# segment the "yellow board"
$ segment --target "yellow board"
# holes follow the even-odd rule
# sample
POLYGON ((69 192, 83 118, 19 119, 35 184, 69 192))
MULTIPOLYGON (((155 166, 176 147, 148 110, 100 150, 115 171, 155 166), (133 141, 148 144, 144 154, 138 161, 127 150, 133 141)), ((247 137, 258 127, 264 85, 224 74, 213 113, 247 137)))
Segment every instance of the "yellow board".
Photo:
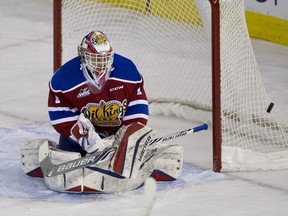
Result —
MULTIPOLYGON (((122 8, 136 11, 143 14, 149 14, 152 16, 157 16, 164 19, 173 21, 177 21, 182 23, 203 26, 203 22, 201 20, 196 6, 195 1, 191 0, 98 0, 99 1, 104 4, 109 4, 118 7, 122 8)), ((245 11, 247 25, 250 37, 265 40, 284 45, 288 45, 288 20, 284 20, 282 19, 247 11, 245 11)), ((97 0, 87 0, 92 2, 97 0)))
POLYGON ((114 6, 122 8, 136 11, 143 14, 149 14, 152 16, 156 16, 167 20, 176 21, 183 23, 203 26, 203 23, 200 18, 195 2, 192 0, 180 0, 182 1, 176 0, 101 0, 101 3, 106 4, 114 5, 114 6))
POLYGON ((250 37, 265 40, 284 45, 288 45, 288 20, 286 20, 256 13, 246 11, 245 13, 246 17, 246 21, 250 37))

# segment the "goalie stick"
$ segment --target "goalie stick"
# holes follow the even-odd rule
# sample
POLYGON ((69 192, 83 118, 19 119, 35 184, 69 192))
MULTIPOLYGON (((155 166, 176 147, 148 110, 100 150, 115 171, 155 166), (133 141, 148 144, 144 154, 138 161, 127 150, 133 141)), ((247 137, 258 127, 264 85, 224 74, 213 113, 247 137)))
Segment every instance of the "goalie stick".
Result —
POLYGON ((140 216, 149 216, 153 207, 156 197, 157 186, 156 183, 155 179, 151 177, 150 177, 145 181, 144 186, 144 190, 143 199, 140 212, 140 216))
POLYGON ((114 153, 115 153, 117 149, 116 147, 112 147, 112 148, 105 149, 104 151, 93 153, 95 154, 90 154, 86 156, 59 164, 53 164, 49 154, 40 162, 41 169, 43 173, 46 177, 53 177, 57 175, 73 171, 74 170, 94 164, 103 162, 111 158, 114 153))
MULTIPOLYGON (((111 158, 114 153, 116 152, 117 148, 113 147, 111 148, 105 149, 104 151, 91 154, 87 155, 87 156, 76 159, 59 164, 53 164, 52 159, 51 161, 50 155, 47 155, 40 163, 43 174, 47 177, 53 177, 57 175, 73 171, 80 168, 89 166, 90 165, 100 163, 105 161, 111 158)), ((185 136, 189 134, 198 132, 203 130, 207 130, 208 128, 208 124, 204 124, 199 126, 181 131, 173 134, 157 138, 152 140, 149 144, 150 145, 156 144, 156 143, 168 141, 173 139, 185 136)))

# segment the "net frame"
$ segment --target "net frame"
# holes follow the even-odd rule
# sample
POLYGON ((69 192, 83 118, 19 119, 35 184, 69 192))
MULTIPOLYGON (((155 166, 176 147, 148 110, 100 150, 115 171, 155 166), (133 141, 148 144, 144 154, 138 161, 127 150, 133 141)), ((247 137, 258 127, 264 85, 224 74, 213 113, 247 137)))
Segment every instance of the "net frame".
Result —
MULTIPOLYGON (((228 111, 224 109, 220 110, 227 104, 221 105, 222 101, 227 102, 221 96, 221 92, 222 86, 225 80, 221 80, 221 71, 226 70, 221 66, 221 61, 226 60, 227 54, 220 51, 224 49, 221 44, 221 33, 225 32, 225 26, 230 24, 220 23, 220 11, 229 4, 230 0, 209 0, 211 7, 211 48, 212 46, 211 60, 212 94, 212 123, 213 161, 213 171, 220 172, 222 168, 223 147, 223 143, 226 142, 226 135, 222 134, 245 133, 247 134, 244 136, 249 136, 250 131, 241 132, 241 125, 236 128, 238 132, 230 131, 223 122, 226 121, 229 125, 229 121, 236 122, 240 119, 242 120, 242 116, 237 113, 230 110, 228 111)), ((54 0, 54 72, 61 66, 62 48, 61 34, 62 30, 61 18, 62 14, 61 9, 62 8, 60 0, 54 0)), ((265 131, 266 123, 273 131, 275 127, 280 128, 281 134, 278 136, 286 136, 286 132, 287 124, 282 122, 280 124, 274 121, 274 116, 272 119, 254 115, 252 112, 252 122, 255 124, 262 125, 265 131)), ((150 5, 151 1, 146 1, 146 12, 150 10, 150 5)), ((288 141, 286 137, 280 140, 288 141)), ((265 98, 265 102, 270 100, 265 98)), ((263 140, 268 138, 259 138, 263 140)), ((250 52, 249 55, 254 56, 250 52)), ((227 154, 235 154, 230 152, 227 154)), ((259 88, 262 88, 261 83, 259 88)), ((159 100, 158 103, 163 101, 159 100)), ((252 57, 252 61, 255 61, 252 57)), ((244 164, 240 164, 241 167, 244 164)), ((240 2, 241 0, 236 0, 240 2)), ((226 152, 227 148, 225 146, 226 152)), ((184 100, 183 104, 185 104, 184 100)))

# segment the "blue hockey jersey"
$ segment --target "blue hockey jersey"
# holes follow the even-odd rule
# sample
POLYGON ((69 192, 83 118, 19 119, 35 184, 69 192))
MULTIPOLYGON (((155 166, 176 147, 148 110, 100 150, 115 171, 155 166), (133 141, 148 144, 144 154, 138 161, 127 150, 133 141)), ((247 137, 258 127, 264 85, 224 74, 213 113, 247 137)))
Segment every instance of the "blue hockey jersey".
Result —
POLYGON ((55 72, 49 83, 49 89, 48 110, 51 123, 57 132, 66 137, 70 136, 70 130, 77 120, 81 110, 84 106, 90 111, 92 123, 95 127, 96 131, 107 136, 116 133, 121 126, 130 124, 136 121, 146 124, 148 119, 148 103, 145 91, 143 87, 143 78, 132 61, 118 54, 114 54, 114 61, 112 71, 103 91, 98 94, 94 94, 89 90, 88 83, 85 78, 82 71, 82 65, 78 56, 69 61, 55 72))

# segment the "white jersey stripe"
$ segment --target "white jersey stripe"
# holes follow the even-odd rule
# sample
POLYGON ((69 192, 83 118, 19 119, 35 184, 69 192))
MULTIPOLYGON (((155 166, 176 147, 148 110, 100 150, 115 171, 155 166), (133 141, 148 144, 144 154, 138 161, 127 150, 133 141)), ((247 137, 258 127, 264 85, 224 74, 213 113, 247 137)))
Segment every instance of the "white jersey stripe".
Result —
POLYGON ((70 92, 79 87, 86 84, 88 82, 86 81, 82 82, 72 88, 68 89, 63 91, 64 90, 57 90, 52 87, 51 80, 49 84, 52 91, 58 93, 56 92, 66 93, 70 92))
POLYGON ((72 108, 66 107, 48 107, 48 111, 50 112, 63 111, 69 111, 74 113, 78 111, 78 109, 76 108, 70 109, 72 108))
POLYGON ((141 83, 142 81, 142 79, 137 81, 132 81, 124 79, 114 78, 116 77, 110 77, 109 80, 114 80, 122 82, 130 83, 135 84, 141 83))
POLYGON ((130 119, 135 119, 139 118, 148 119, 148 115, 142 114, 135 114, 133 115, 125 116, 123 117, 123 121, 132 120, 130 119))
POLYGON ((128 107, 141 104, 148 105, 148 101, 146 100, 134 100, 136 101, 131 101, 128 106, 128 107))

